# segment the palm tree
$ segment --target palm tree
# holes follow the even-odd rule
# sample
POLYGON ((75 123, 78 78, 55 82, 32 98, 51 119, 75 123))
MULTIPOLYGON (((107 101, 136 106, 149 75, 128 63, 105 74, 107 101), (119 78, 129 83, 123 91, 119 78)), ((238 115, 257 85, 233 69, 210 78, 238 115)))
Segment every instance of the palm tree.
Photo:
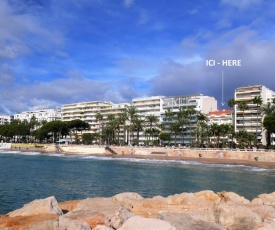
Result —
POLYGON ((128 117, 126 109, 124 109, 124 111, 120 114, 119 115, 119 119, 120 121, 123 126, 123 141, 125 144, 126 140, 126 125, 127 117, 128 117))
POLYGON ((268 115, 274 112, 275 111, 275 107, 273 103, 268 102, 267 104, 263 104, 260 109, 262 113, 264 116, 267 115, 268 115))
MULTIPOLYGON (((267 104, 263 104, 261 107, 261 111, 263 115, 263 118, 272 114, 275 112, 275 107, 274 102, 275 104, 275 99, 273 99, 271 104, 269 101, 267 104)), ((269 145, 270 141, 270 133, 267 129, 267 145, 269 145)))
MULTIPOLYGON (((171 108, 168 108, 165 112, 165 114, 164 115, 167 120, 169 124, 173 121, 174 117, 174 114, 171 108)), ((170 125, 168 127, 170 128, 168 128, 170 132, 170 136, 171 136, 171 132, 170 125)))
POLYGON ((197 126, 200 126, 201 129, 199 134, 200 136, 201 142, 200 144, 202 147, 203 143, 203 138, 204 132, 204 128, 206 128, 206 121, 208 120, 206 115, 201 112, 200 111, 197 115, 197 126))
POLYGON ((243 113, 243 130, 244 128, 244 111, 249 109, 249 107, 245 101, 241 101, 237 103, 238 105, 239 111, 240 109, 243 113))
POLYGON ((192 106, 188 106, 187 111, 186 110, 188 117, 189 115, 189 128, 190 132, 189 137, 189 142, 191 145, 191 123, 192 117, 196 112, 196 111, 192 106))
POLYGON ((133 120, 134 131, 135 129, 137 133, 137 143, 136 143, 139 147, 139 134, 142 129, 143 129, 142 125, 144 121, 138 116, 136 116, 133 120))
MULTIPOLYGON (((133 126, 133 120, 135 116, 138 111, 136 107, 132 105, 130 106, 128 106, 126 110, 127 112, 128 117, 130 122, 130 127, 134 127, 133 126)), ((130 141, 131 137, 129 140, 129 145, 131 145, 131 139, 130 141)), ((132 128, 128 130, 131 131, 132 131, 132 129, 132 128)), ((133 136, 133 131, 132 134, 133 136)))
POLYGON ((219 125, 217 123, 213 123, 212 125, 211 123, 210 130, 211 136, 212 134, 215 140, 214 148, 215 147, 216 147, 218 142, 217 140, 217 136, 219 136, 219 125))
POLYGON ((151 132, 149 138, 149 142, 150 140, 151 135, 152 137, 152 132, 153 124, 156 123, 154 124, 158 123, 159 120, 158 119, 155 115, 148 115, 146 118, 146 119, 149 124, 151 132))
POLYGON ((96 115, 96 120, 99 124, 99 136, 100 142, 99 140, 101 146, 102 143, 101 142, 101 137, 102 131, 101 122, 103 119, 103 115, 99 112, 97 112, 96 115))
POLYGON ((236 102, 234 98, 232 98, 228 100, 228 105, 231 109, 232 108, 236 105, 236 102))
POLYGON ((262 96, 255 96, 253 100, 253 103, 257 105, 257 118, 256 131, 256 135, 258 141, 258 120, 259 106, 261 106, 263 102, 262 98, 260 97, 262 96))
POLYGON ((182 144, 184 147, 184 132, 185 126, 187 122, 186 118, 187 118, 188 115, 186 110, 185 109, 181 107, 179 110, 178 115, 177 113, 178 119, 178 120, 180 124, 182 139, 182 144))
POLYGON ((177 121, 175 122, 170 123, 170 130, 173 131, 174 135, 174 144, 176 147, 176 140, 177 134, 180 130, 180 123, 177 121))

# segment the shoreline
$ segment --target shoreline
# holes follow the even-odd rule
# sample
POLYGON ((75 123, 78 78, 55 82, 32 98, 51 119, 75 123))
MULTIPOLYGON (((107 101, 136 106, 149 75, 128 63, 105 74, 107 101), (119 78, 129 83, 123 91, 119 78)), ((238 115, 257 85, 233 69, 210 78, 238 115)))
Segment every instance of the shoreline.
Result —
POLYGON ((87 156, 104 157, 117 158, 148 159, 159 160, 163 160, 186 161, 191 161, 198 162, 204 164, 208 164, 231 165, 241 165, 260 168, 265 169, 275 169, 275 162, 258 161, 244 160, 237 159, 211 158, 198 157, 198 158, 191 157, 177 156, 172 156, 150 155, 141 155, 133 154, 131 155, 127 154, 123 155, 105 154, 99 153, 101 154, 92 154, 82 153, 58 151, 59 152, 56 151, 50 152, 40 148, 30 148, 26 149, 22 148, 18 149, 17 148, 14 148, 10 149, 6 149, 6 151, 10 151, 31 152, 38 152, 42 154, 49 154, 47 155, 54 154, 77 155, 87 156))

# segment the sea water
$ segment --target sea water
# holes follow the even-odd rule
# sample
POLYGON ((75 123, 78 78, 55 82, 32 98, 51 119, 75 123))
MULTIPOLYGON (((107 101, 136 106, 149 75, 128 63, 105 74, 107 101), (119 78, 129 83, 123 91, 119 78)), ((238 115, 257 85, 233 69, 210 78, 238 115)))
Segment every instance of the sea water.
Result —
POLYGON ((197 192, 203 190, 213 190, 214 192, 227 191, 233 191, 250 200, 263 193, 270 193, 275 191, 275 169, 264 169, 239 165, 204 164, 193 161, 180 161, 144 159, 117 158, 76 155, 54 154, 43 154, 36 152, 32 152, 0 151, 0 214, 4 214, 10 211, 21 207, 25 204, 35 199, 41 199, 51 196, 55 196, 58 202, 67 200, 82 199, 89 197, 110 197, 116 194, 124 192, 134 192, 138 193, 144 197, 152 197, 158 195, 166 197, 170 195, 186 192, 197 192))

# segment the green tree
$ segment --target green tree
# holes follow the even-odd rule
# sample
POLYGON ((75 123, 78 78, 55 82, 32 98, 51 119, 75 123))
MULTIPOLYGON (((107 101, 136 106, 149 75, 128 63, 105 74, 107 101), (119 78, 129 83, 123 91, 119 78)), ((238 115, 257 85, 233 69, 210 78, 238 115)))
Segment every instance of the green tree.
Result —
POLYGON ((192 117, 195 113, 196 115, 196 111, 192 106, 188 106, 187 111, 186 111, 189 117, 189 133, 190 131, 189 136, 190 141, 189 141, 191 145, 191 137, 192 133, 191 126, 192 117))
POLYGON ((256 136, 258 139, 258 122, 259 108, 263 103, 263 101, 261 97, 262 96, 255 96, 253 99, 253 103, 257 105, 257 117, 256 132, 256 136))
POLYGON ((131 132, 133 129, 133 120, 135 117, 138 111, 136 107, 133 105, 129 106, 126 109, 129 121, 130 121, 130 129, 128 129, 130 133, 129 136, 130 136, 128 144, 131 145, 131 133, 132 135, 132 140, 133 138, 133 132, 131 132))
POLYGON ((180 131, 180 123, 177 121, 170 123, 170 129, 174 134, 174 144, 176 147, 177 139, 177 135, 180 131))
POLYGON ((234 98, 232 98, 228 100, 228 105, 231 109, 232 108, 237 104, 234 98))
POLYGON ((157 124, 159 122, 158 118, 154 115, 149 115, 145 118, 147 122, 148 124, 149 122, 150 131, 149 142, 152 136, 152 132, 153 124, 157 124))
POLYGON ((188 113, 187 112, 184 108, 181 107, 179 110, 178 115, 177 113, 178 120, 180 124, 181 133, 182 137, 182 144, 184 147, 184 138, 185 130, 187 122, 188 113))
POLYGON ((75 137, 75 141, 77 144, 78 140, 78 136, 77 132, 80 132, 82 135, 82 131, 84 130, 88 130, 90 127, 88 123, 79 119, 75 119, 67 122, 67 126, 69 129, 69 130, 73 132, 75 137))
POLYGON ((101 139, 102 133, 102 129, 103 129, 102 125, 103 115, 99 112, 97 112, 95 117, 97 122, 98 122, 99 128, 99 144, 102 145, 102 137, 101 139))
POLYGON ((206 123, 208 119, 206 115, 201 112, 200 111, 197 115, 197 122, 198 138, 197 137, 198 141, 198 142, 201 147, 203 146, 203 140, 204 138, 207 134, 207 125, 206 123))
POLYGON ((69 134, 69 129, 67 125, 67 123, 57 120, 55 121, 53 121, 49 122, 42 126, 40 131, 45 135, 47 135, 51 134, 53 141, 53 143, 55 143, 58 136, 60 137, 65 136, 69 134))
POLYGON ((144 121, 138 116, 136 116, 133 120, 133 127, 137 134, 137 143, 135 143, 139 146, 140 131, 142 131, 143 127, 143 125, 144 121))
POLYGON ((267 147, 271 146, 270 145, 270 141, 271 133, 275 133, 275 112, 269 114, 264 117, 263 125, 264 127, 267 131, 267 147))
POLYGON ((169 133, 165 133, 163 132, 159 134, 159 138, 161 141, 162 144, 164 141, 170 142, 171 137, 169 133))

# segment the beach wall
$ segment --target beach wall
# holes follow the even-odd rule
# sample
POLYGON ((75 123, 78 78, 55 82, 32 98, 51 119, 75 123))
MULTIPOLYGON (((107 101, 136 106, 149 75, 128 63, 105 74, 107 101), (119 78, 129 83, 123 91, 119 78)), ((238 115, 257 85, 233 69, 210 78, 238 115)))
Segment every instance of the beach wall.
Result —
POLYGON ((64 152, 69 153, 73 153, 90 154, 100 154, 98 155, 106 154, 105 147, 101 146, 82 145, 81 145, 59 145, 58 148, 58 150, 64 152))
POLYGON ((271 162, 275 162, 275 152, 271 152, 256 150, 243 150, 217 149, 185 149, 163 148, 157 147, 153 148, 137 147, 118 147, 112 146, 111 149, 119 155, 130 155, 153 156, 161 156, 172 157, 193 158, 197 158, 228 159, 245 160, 256 161, 271 162))
POLYGON ((0 149, 11 149, 11 143, 0 143, 0 149))

